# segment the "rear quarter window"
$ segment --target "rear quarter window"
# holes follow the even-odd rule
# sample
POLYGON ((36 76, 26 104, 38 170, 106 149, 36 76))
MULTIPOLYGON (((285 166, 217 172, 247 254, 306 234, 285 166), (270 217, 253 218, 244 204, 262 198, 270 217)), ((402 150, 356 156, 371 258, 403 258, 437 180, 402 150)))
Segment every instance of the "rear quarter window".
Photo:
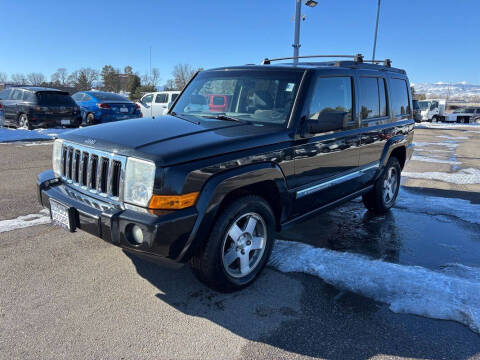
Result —
POLYGON ((392 78, 390 82, 391 86, 391 104, 393 115, 397 116, 401 116, 405 115, 410 114, 409 98, 408 91, 407 83, 404 79, 400 79, 392 78))

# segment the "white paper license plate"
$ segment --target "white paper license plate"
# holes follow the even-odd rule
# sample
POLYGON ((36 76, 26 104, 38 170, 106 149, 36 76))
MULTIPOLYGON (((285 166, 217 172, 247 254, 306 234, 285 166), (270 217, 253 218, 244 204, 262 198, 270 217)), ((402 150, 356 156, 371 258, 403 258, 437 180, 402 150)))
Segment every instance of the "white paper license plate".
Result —
POLYGON ((61 120, 61 125, 69 125, 71 124, 71 120, 61 120))
POLYGON ((128 112, 128 108, 124 107, 122 107, 121 109, 120 107, 120 112, 128 112))
POLYGON ((54 223, 69 230, 71 230, 71 226, 69 212, 67 207, 61 204, 56 202, 57 201, 50 200, 50 209, 51 217, 54 223))

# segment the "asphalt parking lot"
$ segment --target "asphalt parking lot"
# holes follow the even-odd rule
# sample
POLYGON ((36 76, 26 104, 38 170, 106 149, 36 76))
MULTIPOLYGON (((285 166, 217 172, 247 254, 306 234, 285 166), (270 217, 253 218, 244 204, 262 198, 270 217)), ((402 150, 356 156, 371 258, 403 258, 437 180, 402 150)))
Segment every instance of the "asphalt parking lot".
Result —
MULTIPOLYGON (((132 256, 120 249, 82 232, 70 233, 47 224, 28 226, 29 221, 45 222, 35 191, 36 174, 51 167, 51 142, 0 144, 0 359, 76 358, 193 359, 301 359, 305 358, 356 359, 426 358, 431 359, 480 359, 480 336, 462 323, 392 312, 387 304, 326 283, 318 277, 302 273, 283 273, 270 266, 252 287, 233 294, 219 294, 198 283, 186 267, 176 270, 163 268, 132 256)), ((369 214, 358 199, 277 235, 279 239, 296 241, 340 252, 349 252, 405 266, 419 266, 437 272, 450 262, 476 268, 480 267, 480 127, 465 127, 458 129, 426 128, 415 131, 416 152, 406 168, 398 205, 386 216, 376 217, 369 214)))

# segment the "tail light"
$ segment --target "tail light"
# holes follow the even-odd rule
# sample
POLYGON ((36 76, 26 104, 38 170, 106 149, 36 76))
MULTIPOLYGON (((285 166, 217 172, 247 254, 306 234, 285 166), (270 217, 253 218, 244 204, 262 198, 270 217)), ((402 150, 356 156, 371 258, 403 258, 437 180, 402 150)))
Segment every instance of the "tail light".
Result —
POLYGON ((0 102, 0 109, 4 108, 3 107, 3 106, 0 102))
POLYGON ((110 106, 109 105, 104 103, 100 103, 99 105, 98 103, 98 107, 101 109, 110 109, 110 106))
POLYGON ((139 104, 135 104, 136 109, 139 110, 140 109, 140 105, 139 104))

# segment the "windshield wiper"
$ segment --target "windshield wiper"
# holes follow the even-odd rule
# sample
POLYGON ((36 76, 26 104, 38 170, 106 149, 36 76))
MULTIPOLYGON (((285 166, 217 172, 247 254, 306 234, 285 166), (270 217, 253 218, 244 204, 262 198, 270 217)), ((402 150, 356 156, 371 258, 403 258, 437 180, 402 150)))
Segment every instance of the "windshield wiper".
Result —
POLYGON ((235 118, 223 114, 220 114, 216 115, 201 115, 201 117, 208 118, 216 119, 220 120, 229 121, 239 122, 243 122, 242 120, 235 118))

